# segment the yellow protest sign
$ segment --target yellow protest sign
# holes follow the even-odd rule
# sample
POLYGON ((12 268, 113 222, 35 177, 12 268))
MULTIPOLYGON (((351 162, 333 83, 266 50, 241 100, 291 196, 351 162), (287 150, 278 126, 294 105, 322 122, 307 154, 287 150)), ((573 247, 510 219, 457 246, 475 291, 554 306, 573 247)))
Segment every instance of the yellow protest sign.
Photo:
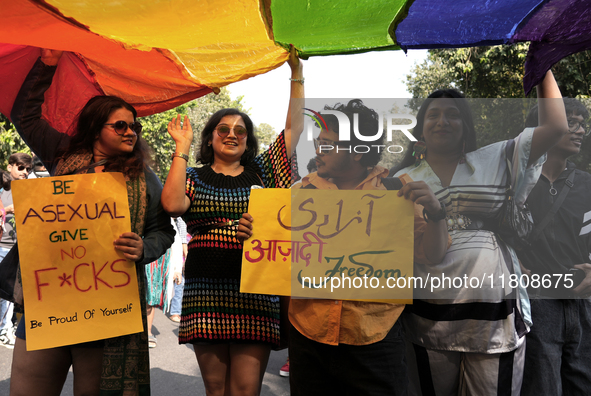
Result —
POLYGON ((244 246, 241 286, 241 292, 287 295, 298 297, 357 300, 412 300, 413 251, 414 245, 414 220, 413 203, 398 196, 395 191, 379 190, 375 191, 305 190, 264 189, 252 191, 248 210, 254 219, 252 237, 245 241, 244 246))
POLYGON ((253 189, 250 195, 248 211, 253 217, 253 236, 244 242, 240 292, 282 295, 291 295, 291 231, 279 224, 291 224, 291 197, 290 190, 284 189, 253 189), (280 215, 280 222, 276 219, 280 215))
POLYGON ((114 249, 113 243, 122 233, 131 231, 126 185, 122 173, 99 173, 13 181, 12 186, 25 307, 27 350, 36 350, 91 341, 140 332, 143 328, 135 264, 125 259, 123 255, 114 249))

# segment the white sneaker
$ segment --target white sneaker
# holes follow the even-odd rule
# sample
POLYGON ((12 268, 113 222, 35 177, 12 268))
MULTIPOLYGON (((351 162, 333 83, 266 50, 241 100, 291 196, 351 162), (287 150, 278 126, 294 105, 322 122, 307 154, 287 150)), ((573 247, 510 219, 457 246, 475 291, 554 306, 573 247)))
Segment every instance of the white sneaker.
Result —
POLYGON ((1 332, 0 333, 0 345, 1 345, 10 349, 13 349, 15 344, 15 339, 12 335, 12 329, 6 329, 1 332))

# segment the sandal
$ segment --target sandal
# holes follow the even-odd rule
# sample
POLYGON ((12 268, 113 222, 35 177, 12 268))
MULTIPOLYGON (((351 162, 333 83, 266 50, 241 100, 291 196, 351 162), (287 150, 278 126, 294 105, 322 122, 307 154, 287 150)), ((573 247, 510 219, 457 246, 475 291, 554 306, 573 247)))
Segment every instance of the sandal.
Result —
POLYGON ((155 348, 157 345, 157 340, 155 336, 153 335, 149 335, 148 338, 148 344, 149 348, 155 348))

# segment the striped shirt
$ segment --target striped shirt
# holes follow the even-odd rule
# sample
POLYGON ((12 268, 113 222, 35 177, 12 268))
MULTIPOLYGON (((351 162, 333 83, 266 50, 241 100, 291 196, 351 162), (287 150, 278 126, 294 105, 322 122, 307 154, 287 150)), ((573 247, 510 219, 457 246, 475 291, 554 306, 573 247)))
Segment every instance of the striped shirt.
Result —
MULTIPOLYGON (((451 230, 452 245, 441 264, 430 266, 415 263, 415 276, 420 276, 426 284, 415 289, 415 301, 410 314, 404 320, 407 335, 413 343, 431 349, 485 353, 501 353, 516 349, 524 340, 523 336, 531 323, 527 294, 525 290, 510 288, 509 280, 512 274, 520 275, 520 268, 514 250, 498 240, 493 232, 484 230, 451 230)), ((414 180, 425 181, 445 205, 448 217, 460 215, 475 218, 494 218, 499 212, 505 198, 507 163, 505 149, 507 142, 502 141, 467 154, 465 163, 458 164, 449 187, 443 187, 438 177, 424 159, 418 166, 407 167, 396 174, 408 173, 414 180)), ((527 167, 533 133, 533 128, 527 128, 515 140, 512 174, 518 203, 523 203, 539 177, 545 155, 531 166, 527 167)))

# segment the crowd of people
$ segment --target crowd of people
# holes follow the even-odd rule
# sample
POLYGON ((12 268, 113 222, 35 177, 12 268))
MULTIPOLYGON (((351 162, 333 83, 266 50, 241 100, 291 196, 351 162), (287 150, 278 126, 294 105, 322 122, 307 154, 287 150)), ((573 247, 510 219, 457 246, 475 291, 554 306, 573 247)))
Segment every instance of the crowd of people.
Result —
MULTIPOLYGON (((10 117, 18 131, 52 175, 122 171, 127 182, 133 229, 117 237, 113 246, 138 267, 139 296, 145 296, 146 304, 142 309, 144 332, 50 349, 27 351, 25 320, 21 317, 13 338, 11 303, 0 299, 0 341, 14 346, 10 395, 60 395, 69 367, 73 367, 75 395, 145 395, 150 394, 148 348, 158 344, 151 330, 155 307, 170 311, 170 319, 179 323, 179 344, 192 344, 207 395, 259 395, 271 350, 289 347, 289 364, 281 370, 289 375, 291 395, 588 395, 591 391, 591 267, 589 263, 591 244, 591 175, 578 169, 567 159, 580 151, 584 136, 589 135, 589 110, 576 99, 563 99, 551 71, 537 87, 538 104, 529 112, 523 132, 511 139, 478 148, 471 108, 461 93, 453 89, 435 90, 419 107, 414 136, 400 165, 390 170, 379 165, 384 134, 364 153, 338 149, 340 120, 334 115, 324 114, 325 125, 315 140, 316 156, 301 179, 292 159, 304 128, 303 115, 291 111, 295 98, 304 98, 303 66, 293 46, 290 53, 290 101, 284 131, 261 153, 251 118, 235 108, 215 112, 202 130, 196 168, 187 166, 194 135, 188 116, 172 118, 167 129, 176 146, 164 187, 147 165, 148 154, 135 109, 120 98, 98 95, 80 111, 74 136, 58 132, 42 118, 41 107, 62 53, 44 49, 27 77, 15 101, 10 117), (275 295, 240 293, 242 249, 258 223, 247 210, 252 188, 356 190, 398 190, 397 195, 414 203, 414 276, 421 278, 450 276, 501 279, 507 275, 528 276, 562 274, 577 282, 556 294, 550 289, 506 282, 487 289, 443 288, 426 293, 416 291, 412 304, 304 298, 285 299, 275 295), (535 225, 530 248, 516 250, 511 242, 499 237, 498 215, 505 207, 510 185, 517 206, 529 205, 535 225)), ((380 128, 378 114, 358 99, 325 106, 325 110, 343 113, 351 124, 349 145, 361 145, 380 128)), ((0 194, 6 218, 0 253, 4 258, 16 242, 16 235, 8 225, 13 211, 9 183, 0 194)), ((21 153, 10 156, 8 174, 14 179, 27 177, 33 167, 32 157, 21 153)))

